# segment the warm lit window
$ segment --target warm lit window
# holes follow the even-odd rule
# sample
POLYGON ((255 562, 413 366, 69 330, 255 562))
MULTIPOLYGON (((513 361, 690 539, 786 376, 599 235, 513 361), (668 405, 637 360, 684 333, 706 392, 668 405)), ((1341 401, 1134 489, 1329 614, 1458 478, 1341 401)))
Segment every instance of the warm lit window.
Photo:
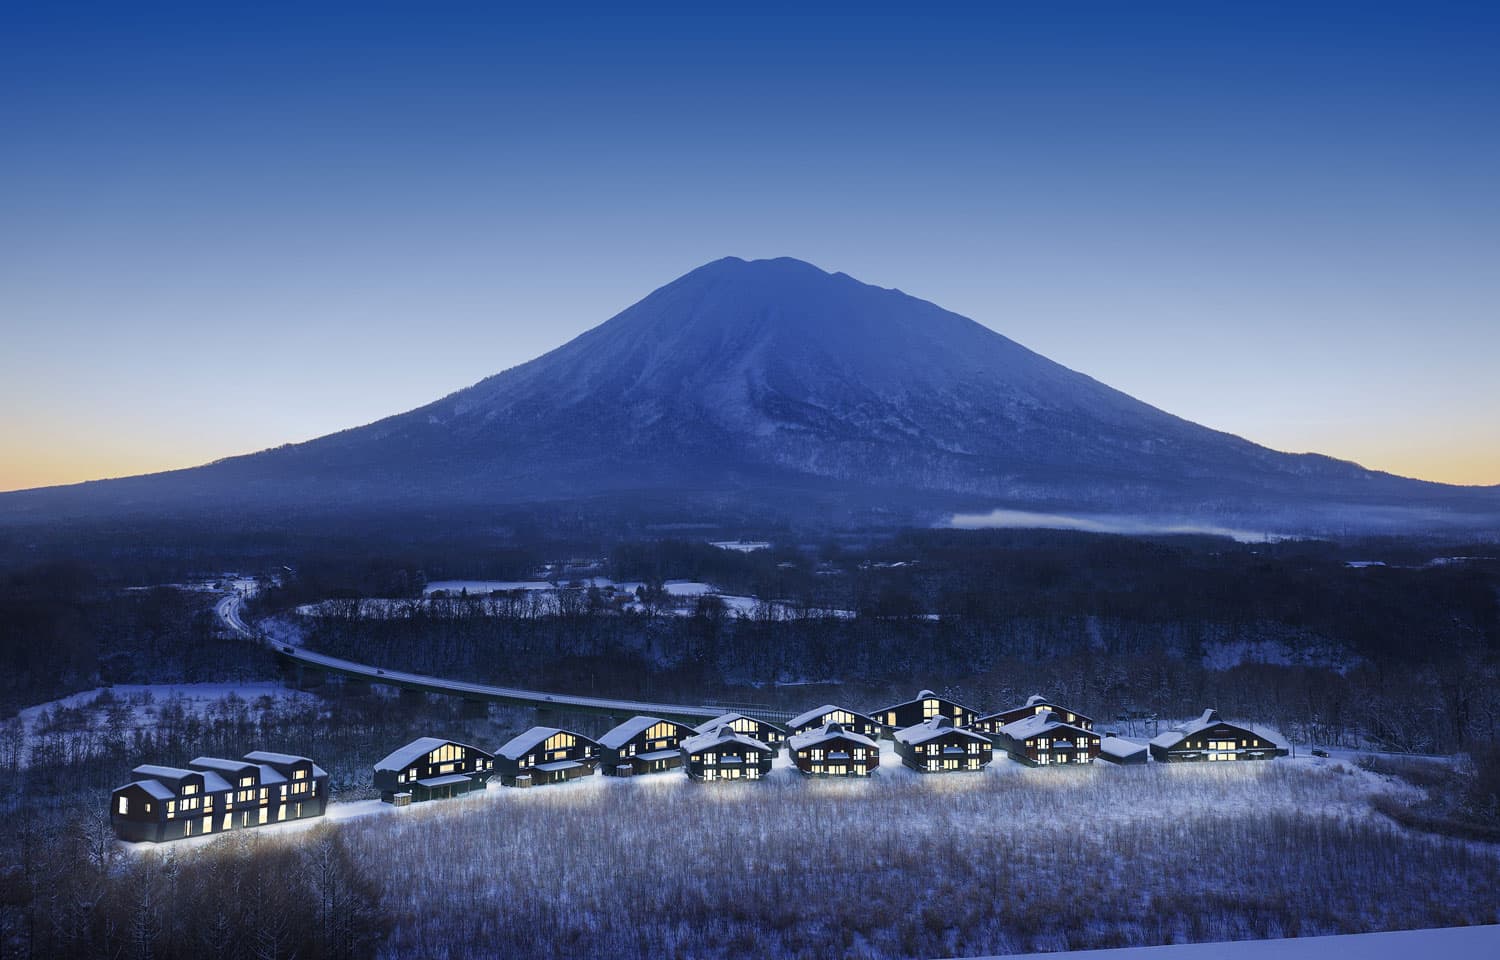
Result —
POLYGON ((120 815, 128 815, 128 798, 122 795, 118 798, 117 807, 117 813, 120 815))

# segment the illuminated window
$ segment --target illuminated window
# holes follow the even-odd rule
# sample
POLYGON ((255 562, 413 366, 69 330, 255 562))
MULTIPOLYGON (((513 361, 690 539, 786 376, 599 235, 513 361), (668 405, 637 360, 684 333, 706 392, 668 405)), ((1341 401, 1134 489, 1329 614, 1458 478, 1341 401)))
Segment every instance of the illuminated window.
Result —
POLYGON ((120 815, 128 815, 128 798, 122 795, 118 798, 117 809, 117 813, 120 815))
POLYGON ((195 794, 198 788, 196 784, 188 783, 187 784, 183 784, 181 792, 184 796, 195 794))
POLYGON ((169 820, 175 816, 176 805, 175 801, 168 801, 166 815, 169 820))
POLYGON ((293 775, 295 779, 306 779, 307 775, 307 771, 302 769, 295 770, 293 775))

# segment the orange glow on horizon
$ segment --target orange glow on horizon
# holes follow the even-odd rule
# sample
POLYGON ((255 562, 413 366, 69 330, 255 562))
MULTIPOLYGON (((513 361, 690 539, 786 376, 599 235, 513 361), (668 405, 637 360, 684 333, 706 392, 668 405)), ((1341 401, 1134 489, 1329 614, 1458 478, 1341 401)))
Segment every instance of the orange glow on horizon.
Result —
MULTIPOLYGON (((0 463, 0 492, 5 492, 173 470, 195 466, 255 449, 229 450, 204 448, 169 450, 146 446, 133 449, 125 438, 115 438, 107 447, 75 450, 35 445, 13 457, 21 444, 6 443, 7 455, 0 463)), ((1424 449, 1419 441, 1402 447, 1336 452, 1329 447, 1319 452, 1357 462, 1368 468, 1434 482, 1476 486, 1500 485, 1500 449, 1474 449, 1455 451, 1424 449)))

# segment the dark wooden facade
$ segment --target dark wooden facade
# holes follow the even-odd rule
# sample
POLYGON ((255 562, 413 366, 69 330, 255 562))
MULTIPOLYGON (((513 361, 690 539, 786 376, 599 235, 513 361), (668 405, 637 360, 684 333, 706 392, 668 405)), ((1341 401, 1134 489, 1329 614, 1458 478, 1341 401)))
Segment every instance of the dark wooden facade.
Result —
POLYGON ((993 761, 994 749, 989 737, 954 725, 948 717, 936 716, 923 723, 896 731, 894 737, 896 750, 904 766, 925 773, 980 771, 993 761))
POLYGON ((501 783, 506 786, 529 785, 535 786, 562 782, 593 774, 600 758, 600 748, 596 741, 574 732, 551 727, 538 726, 529 729, 513 738, 497 750, 495 756, 495 769, 501 783))
POLYGON ((788 722, 787 731, 789 737, 823 727, 830 723, 837 724, 845 730, 870 738, 880 738, 883 732, 882 724, 871 717, 836 705, 826 704, 812 710, 807 711, 788 722))
POLYGON ((915 699, 891 705, 874 712, 871 717, 882 725, 884 737, 893 737, 897 730, 918 725, 937 716, 947 717, 955 726, 962 727, 968 726, 976 716, 975 711, 955 701, 940 696, 929 690, 922 690, 915 699))
POLYGON ((1151 741, 1150 752, 1153 759, 1159 762, 1225 761, 1238 760, 1264 760, 1287 755, 1286 749, 1263 735, 1243 727, 1224 722, 1215 710, 1209 709, 1195 722, 1184 729, 1165 732, 1151 741))
POLYGON ((977 718, 970 724, 970 728, 991 736, 998 732, 1001 727, 1021 720, 1029 716, 1050 712, 1056 714, 1062 721, 1085 730, 1092 731, 1094 727, 1094 720, 1071 709, 1058 704, 1046 697, 1038 694, 1031 696, 1023 705, 977 718))
POLYGON ((727 713, 694 727, 695 733, 700 734, 711 732, 723 726, 728 726, 738 733, 746 735, 775 749, 779 749, 787 737, 787 731, 774 724, 738 713, 727 713))
POLYGON ((132 771, 136 779, 112 792, 110 802, 111 823, 118 838, 129 841, 162 842, 187 837, 213 834, 285 821, 322 816, 326 811, 328 774, 306 757, 254 751, 241 760, 196 757, 185 769, 145 764, 132 771))
POLYGON ((409 794, 413 802, 447 798, 485 788, 494 771, 494 756, 474 746, 434 737, 422 737, 394 751, 374 765, 374 784, 384 802, 394 802, 397 794, 409 794))
POLYGON ((787 748, 793 764, 804 775, 820 777, 865 777, 879 767, 879 746, 875 739, 844 727, 838 723, 829 723, 820 727, 794 734, 787 739, 787 748))
POLYGON ((618 725, 599 738, 602 771, 608 775, 629 776, 663 772, 679 768, 683 762, 681 742, 697 734, 693 729, 683 724, 651 716, 637 716, 618 725))
POLYGON ((1061 764, 1090 764, 1098 757, 1102 738, 1099 734, 1067 723, 1056 713, 1048 711, 1040 714, 1032 714, 998 729, 994 736, 995 747, 1005 750, 1012 760, 1034 766, 1061 764))
POLYGON ((760 780, 770 772, 776 751, 774 747, 741 732, 726 724, 683 741, 681 747, 684 758, 684 768, 689 778, 695 781, 742 780, 760 780))

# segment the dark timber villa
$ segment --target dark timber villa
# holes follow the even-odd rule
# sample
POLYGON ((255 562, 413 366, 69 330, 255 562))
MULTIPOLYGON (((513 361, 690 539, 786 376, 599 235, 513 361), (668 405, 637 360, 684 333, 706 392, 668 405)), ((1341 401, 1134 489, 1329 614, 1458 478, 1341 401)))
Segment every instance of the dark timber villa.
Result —
POLYGON ((980 770, 993 761, 994 749, 990 739, 981 734, 955 726, 947 716, 936 716, 924 723, 898 730, 894 735, 896 752, 900 755, 904 766, 925 773, 972 771, 980 770))
POLYGON ((637 716, 618 725, 599 738, 601 753, 602 770, 607 775, 628 776, 660 772, 678 768, 684 763, 680 743, 696 734, 693 729, 677 722, 649 716, 637 716))
POLYGON ((868 776, 879 764, 879 747, 875 740, 845 728, 839 723, 828 723, 821 727, 801 732, 788 738, 787 745, 793 763, 801 773, 811 776, 841 777, 846 776, 859 777, 868 776))
POLYGON ((518 735, 499 748, 495 757, 495 768, 504 786, 529 786, 556 783, 591 775, 599 759, 600 749, 596 742, 579 734, 558 728, 537 726, 518 735))
POLYGON ((111 824, 121 840, 159 842, 324 815, 327 803, 327 773, 306 757, 258 751, 246 754, 242 761, 205 757, 194 758, 185 769, 145 764, 132 771, 136 779, 112 792, 110 803, 111 824))
POLYGON ((883 726, 883 734, 891 738, 897 730, 921 724, 937 716, 944 716, 960 727, 967 726, 976 715, 975 711, 952 700, 939 696, 930 690, 922 690, 915 699, 892 705, 875 712, 872 717, 883 726))
POLYGON ((384 802, 394 803, 399 795, 407 795, 414 802, 453 797, 474 790, 484 790, 493 771, 494 759, 491 754, 473 746, 439 738, 422 737, 394 751, 374 765, 374 783, 384 802))
POLYGON ((695 781, 738 780, 759 780, 770 772, 776 749, 749 735, 737 731, 731 726, 726 724, 684 740, 681 745, 685 769, 689 778, 695 781))
POLYGON ((820 728, 828 724, 837 724, 846 730, 870 738, 879 738, 882 734, 882 725, 873 718, 832 704, 827 704, 808 711, 792 719, 787 725, 788 734, 792 736, 820 728))
POLYGON ((1033 714, 1001 727, 994 736, 996 746, 1006 750, 1012 759, 1028 765, 1075 764, 1089 764, 1099 756, 1101 736, 1090 731, 1064 722, 1061 716, 1051 711, 1033 714))
POLYGON ((1012 708, 978 718, 970 724, 970 728, 993 736, 1002 726, 1019 721, 1027 717, 1050 712, 1056 714, 1062 721, 1087 731, 1092 731, 1094 727, 1093 719, 1062 706, 1040 694, 1034 694, 1021 706, 1012 708))
POLYGON ((1288 750, 1268 738, 1249 729, 1224 722, 1215 710, 1209 709, 1195 722, 1184 729, 1164 732, 1150 742, 1151 757, 1158 762, 1261 760, 1287 755, 1288 750))
POLYGON ((702 734, 716 730, 723 726, 728 726, 738 733, 746 735, 774 749, 779 749, 786 737, 786 731, 776 725, 737 713, 727 713, 694 727, 695 733, 702 734))

